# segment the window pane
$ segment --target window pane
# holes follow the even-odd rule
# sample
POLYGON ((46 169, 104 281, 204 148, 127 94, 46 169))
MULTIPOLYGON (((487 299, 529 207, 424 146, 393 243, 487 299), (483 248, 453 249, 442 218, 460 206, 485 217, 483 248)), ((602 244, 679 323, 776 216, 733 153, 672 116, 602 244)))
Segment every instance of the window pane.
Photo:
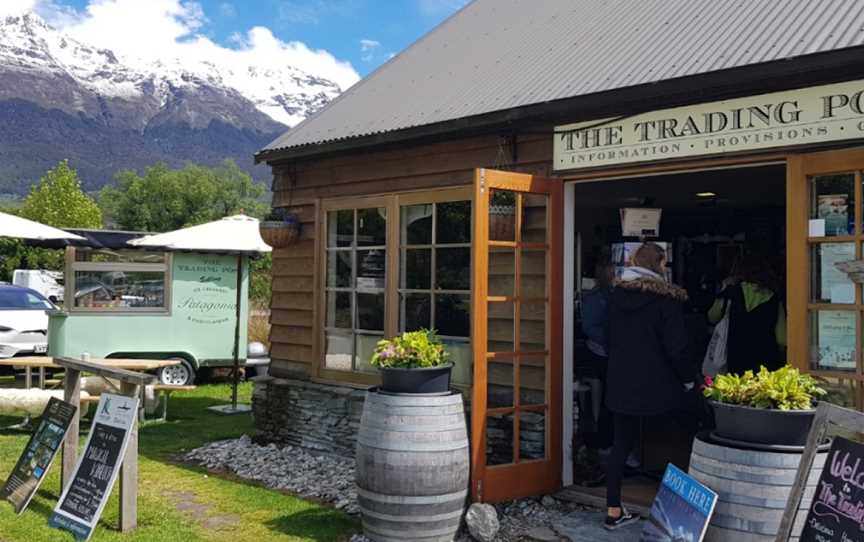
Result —
POLYGON ((401 304, 402 310, 400 331, 415 331, 421 329, 427 329, 431 327, 431 295, 427 294, 405 294, 401 296, 402 300, 401 304))
POLYGON ((470 267, 471 259, 470 248, 436 248, 436 289, 453 290, 469 290, 471 280, 470 267))
POLYGON ((521 241, 527 243, 542 243, 546 241, 546 208, 548 196, 539 194, 525 194, 523 197, 523 211, 522 222, 521 241))
POLYGON ((75 252, 75 260, 79 262, 121 263, 166 263, 165 253, 159 252, 150 252, 130 250, 109 251, 95 250, 91 250, 78 248, 75 252))
POLYGON ((514 459, 513 454, 513 414, 496 414, 487 417, 486 438, 486 464, 489 466, 500 465, 513 463, 514 459))
POLYGON ((384 294, 357 293, 357 329, 377 331, 383 331, 384 327, 384 294))
POLYGON ((409 289, 425 289, 427 290, 431 288, 431 261, 432 249, 407 249, 403 251, 402 276, 401 287, 409 289))
POLYGON ((505 408, 514 406, 514 359, 490 359, 487 364, 487 406, 490 408, 505 408))
POLYGON ((379 370, 371 365, 371 358, 377 344, 383 337, 382 335, 356 334, 356 351, 355 370, 360 372, 377 374, 379 370))
POLYGON ((514 249, 493 247, 489 251, 488 270, 489 268, 488 285, 488 296, 505 296, 509 297, 514 295, 515 253, 514 249))
POLYGON ((353 245, 354 219, 354 210, 341 210, 339 211, 332 211, 328 213, 328 239, 327 246, 332 247, 348 247, 353 245))
POLYGON ((470 295, 439 294, 435 296, 435 328, 440 335, 459 337, 470 337, 470 295))
POLYGON ((855 371, 857 358, 856 345, 857 313, 852 311, 816 311, 811 314, 811 364, 814 369, 843 370, 855 371))
POLYGON ((74 307, 120 308, 156 308, 165 307, 165 272, 86 271, 75 271, 75 280, 74 307))
POLYGON ((357 227, 358 229, 357 242, 359 246, 384 246, 386 243, 386 208, 372 208, 370 209, 359 209, 357 212, 357 227))
POLYGON ((541 355, 539 356, 525 356, 521 358, 519 366, 520 383, 519 388, 520 405, 524 406, 529 405, 542 405, 546 403, 546 357, 541 355))
POLYGON ((514 327, 514 303, 510 302, 488 302, 488 312, 487 329, 488 337, 487 352, 497 352, 502 353, 515 352, 514 327))
POLYGON ((326 313, 327 315, 326 326, 330 328, 341 328, 350 329, 353 327, 351 315, 351 300, 352 294, 349 292, 328 292, 326 299, 327 304, 326 313))
POLYGON ((827 395, 822 398, 821 400, 847 408, 856 408, 856 400, 857 390, 856 382, 850 379, 828 378, 824 378, 821 386, 827 391, 827 395))
POLYGON ((443 339, 445 348, 449 354, 449 359, 454 365, 452 373, 453 383, 470 386, 473 380, 473 374, 472 351, 470 343, 443 339))
POLYGON ((400 236, 402 245, 428 245, 432 243, 432 219, 433 205, 429 204, 405 206, 401 207, 401 232, 400 236))
POLYGON ((353 341, 352 334, 348 333, 327 333, 326 340, 325 367, 328 369, 348 371, 352 370, 352 357, 353 353, 352 346, 353 341))
POLYGON ((536 460, 545 458, 545 433, 546 417, 544 412, 532 412, 524 411, 519 413, 519 429, 520 461, 525 461, 536 460))
POLYGON ((824 236, 850 235, 854 233, 854 173, 820 176, 811 178, 811 231, 824 231, 824 236))
POLYGON ((523 249, 521 253, 520 282, 520 297, 525 298, 542 298, 546 297, 546 250, 533 250, 523 249))
POLYGON ((819 303, 850 304, 855 303, 856 287, 847 274, 837 269, 836 264, 855 260, 855 243, 821 243, 811 247, 811 301, 819 303))
POLYGON ((327 270, 327 286, 331 287, 346 288, 351 286, 352 264, 352 251, 327 251, 327 259, 328 263, 327 270))
POLYGON ((453 202, 438 203, 436 206, 436 244, 470 243, 471 239, 471 201, 459 201, 453 202))
POLYGON ((491 195, 489 210, 489 239, 503 241, 515 241, 516 217, 516 192, 494 190, 491 195))
POLYGON ((384 289, 385 283, 386 251, 382 249, 377 249, 373 250, 356 250, 357 266, 357 274, 356 287, 362 289, 384 289))
POLYGON ((520 303, 520 343, 519 350, 523 352, 541 352, 546 350, 546 308, 544 303, 520 303))

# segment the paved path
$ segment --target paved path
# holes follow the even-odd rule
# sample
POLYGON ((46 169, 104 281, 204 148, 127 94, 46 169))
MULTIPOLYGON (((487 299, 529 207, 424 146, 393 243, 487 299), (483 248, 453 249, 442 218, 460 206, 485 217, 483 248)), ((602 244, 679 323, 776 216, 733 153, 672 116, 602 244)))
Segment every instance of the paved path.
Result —
POLYGON ((582 541, 589 542, 638 542, 640 533, 644 522, 627 526, 614 531, 608 531, 603 528, 602 524, 604 517, 603 512, 589 512, 574 512, 552 526, 559 535, 564 536, 575 542, 582 541))

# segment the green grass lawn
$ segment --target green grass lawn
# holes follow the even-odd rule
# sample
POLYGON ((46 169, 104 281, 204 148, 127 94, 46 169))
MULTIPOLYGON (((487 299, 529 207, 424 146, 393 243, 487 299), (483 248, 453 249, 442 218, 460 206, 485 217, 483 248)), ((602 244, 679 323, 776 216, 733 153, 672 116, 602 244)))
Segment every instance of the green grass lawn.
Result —
MULTIPOLYGON (((245 542, 282 541, 340 541, 359 531, 359 523, 336 510, 258 486, 210 474, 201 469, 176 462, 179 453, 215 440, 237 437, 253 431, 250 415, 224 416, 205 410, 209 406, 230 401, 230 387, 226 385, 204 385, 192 392, 175 393, 171 398, 168 422, 145 425, 139 432, 139 474, 138 529, 124 536, 118 530, 118 488, 116 484, 91 541, 220 541, 245 542)), ((59 454, 48 476, 25 512, 18 517, 9 503, 0 501, 0 542, 72 541, 72 536, 64 531, 49 528, 47 522, 60 494, 59 454)), ((5 481, 29 438, 27 433, 0 429, 0 478, 5 481)), ((252 384, 243 384, 240 391, 241 402, 249 402, 252 384)), ((21 420, 0 416, 0 427, 6 427, 21 420)), ((87 424, 82 427, 81 444, 86 438, 87 424)))

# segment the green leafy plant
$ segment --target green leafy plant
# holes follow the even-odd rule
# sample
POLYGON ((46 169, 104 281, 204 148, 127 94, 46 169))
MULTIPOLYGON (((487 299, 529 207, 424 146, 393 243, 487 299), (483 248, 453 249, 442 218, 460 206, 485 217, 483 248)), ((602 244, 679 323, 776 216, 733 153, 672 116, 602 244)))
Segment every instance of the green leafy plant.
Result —
POLYGON ((442 342, 434 330, 424 330, 405 332, 396 337, 379 341, 370 361, 372 365, 381 368, 428 368, 437 367, 448 363, 448 354, 445 350, 442 342))
POLYGON ((815 401, 827 393, 814 378, 788 365, 775 371, 770 371, 763 366, 757 374, 748 371, 741 375, 733 374, 718 375, 715 379, 706 378, 706 385, 703 390, 704 397, 722 403, 768 409, 789 410, 807 410, 813 408, 815 401))

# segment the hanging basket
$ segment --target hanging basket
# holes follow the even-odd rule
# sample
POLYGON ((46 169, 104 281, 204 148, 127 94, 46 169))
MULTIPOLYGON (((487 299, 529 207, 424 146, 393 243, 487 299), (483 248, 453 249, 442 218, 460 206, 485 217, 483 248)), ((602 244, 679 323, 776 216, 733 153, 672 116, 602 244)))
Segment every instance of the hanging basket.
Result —
POLYGON ((284 248, 288 247, 297 241, 300 236, 301 226, 299 222, 293 221, 263 221, 259 223, 259 230, 262 238, 265 243, 273 248, 284 248))
POLYGON ((495 240, 505 240, 510 241, 515 240, 515 205, 490 205, 489 210, 489 238, 495 240))

